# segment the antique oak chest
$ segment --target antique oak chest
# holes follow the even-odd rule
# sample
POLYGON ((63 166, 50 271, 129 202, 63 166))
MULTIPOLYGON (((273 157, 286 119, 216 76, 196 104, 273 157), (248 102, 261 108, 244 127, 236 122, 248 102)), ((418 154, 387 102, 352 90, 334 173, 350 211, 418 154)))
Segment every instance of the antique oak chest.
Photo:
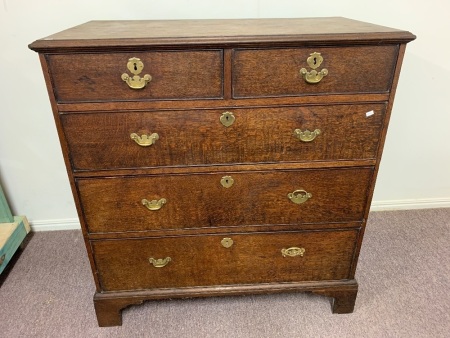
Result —
POLYGON ((96 286, 94 304, 100 326, 121 325, 121 309, 151 299, 179 298, 301 291, 332 297, 334 314, 353 312, 358 287, 355 272, 405 47, 415 36, 408 32, 342 18, 310 18, 305 19, 201 20, 175 21, 92 21, 34 42, 29 47, 39 53, 54 116, 96 286))

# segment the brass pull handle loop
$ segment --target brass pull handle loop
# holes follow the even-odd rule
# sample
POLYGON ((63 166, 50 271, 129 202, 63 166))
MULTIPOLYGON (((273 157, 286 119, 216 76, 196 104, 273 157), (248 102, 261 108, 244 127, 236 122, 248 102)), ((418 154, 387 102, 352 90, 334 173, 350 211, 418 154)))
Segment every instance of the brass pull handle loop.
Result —
POLYGON ((126 73, 121 74, 121 79, 132 89, 141 89, 145 87, 152 79, 151 75, 145 74, 142 78, 139 74, 143 71, 144 66, 143 62, 139 58, 133 57, 128 60, 127 67, 130 72, 135 75, 130 76, 126 73))
POLYGON ((171 257, 167 257, 163 259, 161 259, 149 258, 149 262, 156 268, 160 268, 164 267, 171 261, 171 257))
POLYGON ((145 134, 140 135, 142 136, 137 135, 139 134, 134 133, 130 134, 130 138, 136 142, 139 146, 146 147, 150 146, 154 144, 155 144, 156 140, 159 140, 159 135, 156 133, 152 133, 151 135, 145 134))
POLYGON ((304 248, 296 247, 292 247, 287 249, 283 248, 281 251, 283 257, 289 256, 290 257, 300 256, 303 257, 306 250, 304 248))
POLYGON ((320 53, 314 52, 310 54, 310 55, 307 59, 308 64, 312 70, 308 72, 306 68, 301 68, 300 73, 303 77, 306 82, 311 84, 315 84, 321 81, 324 77, 328 75, 328 70, 326 69, 325 68, 319 71, 315 70, 322 64, 323 58, 320 53))
POLYGON ((161 209, 167 202, 168 201, 164 198, 162 198, 158 200, 153 200, 149 201, 146 199, 142 199, 141 203, 149 210, 151 211, 155 211, 161 209))
POLYGON ((300 141, 305 142, 310 142, 314 140, 317 136, 321 134, 321 130, 320 129, 316 129, 313 131, 312 132, 307 129, 308 130, 303 131, 299 129, 295 129, 294 132, 294 134, 300 141))
POLYGON ((313 194, 309 193, 303 189, 298 189, 291 193, 290 193, 287 195, 290 200, 294 203, 296 204, 300 204, 304 203, 313 196, 311 195, 313 194))

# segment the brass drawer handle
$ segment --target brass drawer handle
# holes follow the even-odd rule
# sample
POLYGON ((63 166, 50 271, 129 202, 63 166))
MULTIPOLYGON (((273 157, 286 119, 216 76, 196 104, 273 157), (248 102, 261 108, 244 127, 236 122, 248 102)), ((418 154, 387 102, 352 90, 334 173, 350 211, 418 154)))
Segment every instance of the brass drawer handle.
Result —
POLYGON ((288 194, 288 198, 294 203, 297 204, 301 204, 305 202, 312 197, 312 194, 302 189, 298 189, 293 192, 288 194))
POLYGON ((295 247, 285 249, 284 247, 281 251, 283 257, 289 256, 290 257, 300 256, 303 257, 305 252, 305 249, 303 248, 295 247))
POLYGON ((171 260, 171 257, 167 257, 163 259, 161 259, 149 258, 149 261, 154 267, 159 268, 165 267, 171 260))
POLYGON ((320 129, 316 129, 313 131, 312 132, 307 129, 308 130, 303 131, 299 129, 295 129, 294 132, 294 134, 300 141, 305 142, 310 142, 314 140, 317 136, 321 134, 321 130, 320 129))
POLYGON ((149 201, 146 199, 142 199, 141 203, 149 210, 154 211, 161 209, 163 205, 167 202, 165 198, 161 198, 160 200, 153 200, 149 201))
POLYGON ((144 67, 143 62, 139 58, 133 57, 128 60, 127 67, 130 72, 135 75, 130 77, 126 72, 121 75, 121 79, 126 82, 129 87, 133 89, 141 89, 145 87, 147 83, 151 81, 152 77, 148 74, 146 74, 142 77, 138 76, 142 71, 144 67))
POLYGON ((320 53, 314 52, 315 53, 311 53, 307 60, 308 65, 312 68, 312 70, 308 72, 306 68, 301 68, 300 72, 304 79, 307 83, 314 84, 319 82, 323 79, 322 78, 328 75, 328 70, 324 68, 320 71, 315 70, 323 63, 323 58, 320 53))
POLYGON ((228 112, 224 112, 220 117, 220 119, 219 119, 223 126, 227 127, 231 126, 234 122, 236 118, 235 119, 234 113, 226 111, 228 112))
POLYGON ((134 133, 130 134, 130 138, 136 142, 139 145, 143 147, 147 147, 152 145, 153 144, 159 139, 159 135, 156 133, 152 133, 151 135, 143 134, 141 136, 137 135, 139 134, 134 133))

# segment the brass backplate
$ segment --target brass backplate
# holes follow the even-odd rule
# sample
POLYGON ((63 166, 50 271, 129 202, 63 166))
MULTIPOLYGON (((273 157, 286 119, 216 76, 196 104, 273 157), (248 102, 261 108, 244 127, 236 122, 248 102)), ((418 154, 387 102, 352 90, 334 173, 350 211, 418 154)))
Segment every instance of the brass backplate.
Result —
POLYGON ((144 66, 143 62, 139 58, 133 57, 128 60, 127 66, 128 70, 134 75, 131 76, 124 72, 121 77, 123 81, 125 81, 131 89, 141 89, 145 87, 152 79, 151 75, 145 74, 142 78, 139 74, 143 71, 144 66))
POLYGON ((283 248, 281 251, 283 257, 290 256, 288 257, 293 257, 298 256, 303 257, 304 254, 306 250, 304 248, 298 247, 292 247, 285 249, 283 248))

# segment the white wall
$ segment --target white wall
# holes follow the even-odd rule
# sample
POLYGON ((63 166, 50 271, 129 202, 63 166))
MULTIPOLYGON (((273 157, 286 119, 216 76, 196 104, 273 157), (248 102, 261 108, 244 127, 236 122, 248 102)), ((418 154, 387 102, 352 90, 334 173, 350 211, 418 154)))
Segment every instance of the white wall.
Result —
POLYGON ((222 1, 190 0, 164 1, 137 0, 131 1, 93 0, 1 0, 0 12, 0 177, 15 214, 26 214, 36 228, 45 229, 46 225, 77 225, 76 213, 67 178, 37 54, 28 49, 27 45, 35 40, 89 20, 102 19, 156 19, 288 17, 343 16, 411 31, 419 38, 408 45, 374 198, 375 207, 393 207, 450 206, 450 144, 449 140, 450 114, 450 47, 448 43, 450 2, 446 0, 387 0, 369 1, 353 0, 331 1, 279 0, 230 0, 222 1))

